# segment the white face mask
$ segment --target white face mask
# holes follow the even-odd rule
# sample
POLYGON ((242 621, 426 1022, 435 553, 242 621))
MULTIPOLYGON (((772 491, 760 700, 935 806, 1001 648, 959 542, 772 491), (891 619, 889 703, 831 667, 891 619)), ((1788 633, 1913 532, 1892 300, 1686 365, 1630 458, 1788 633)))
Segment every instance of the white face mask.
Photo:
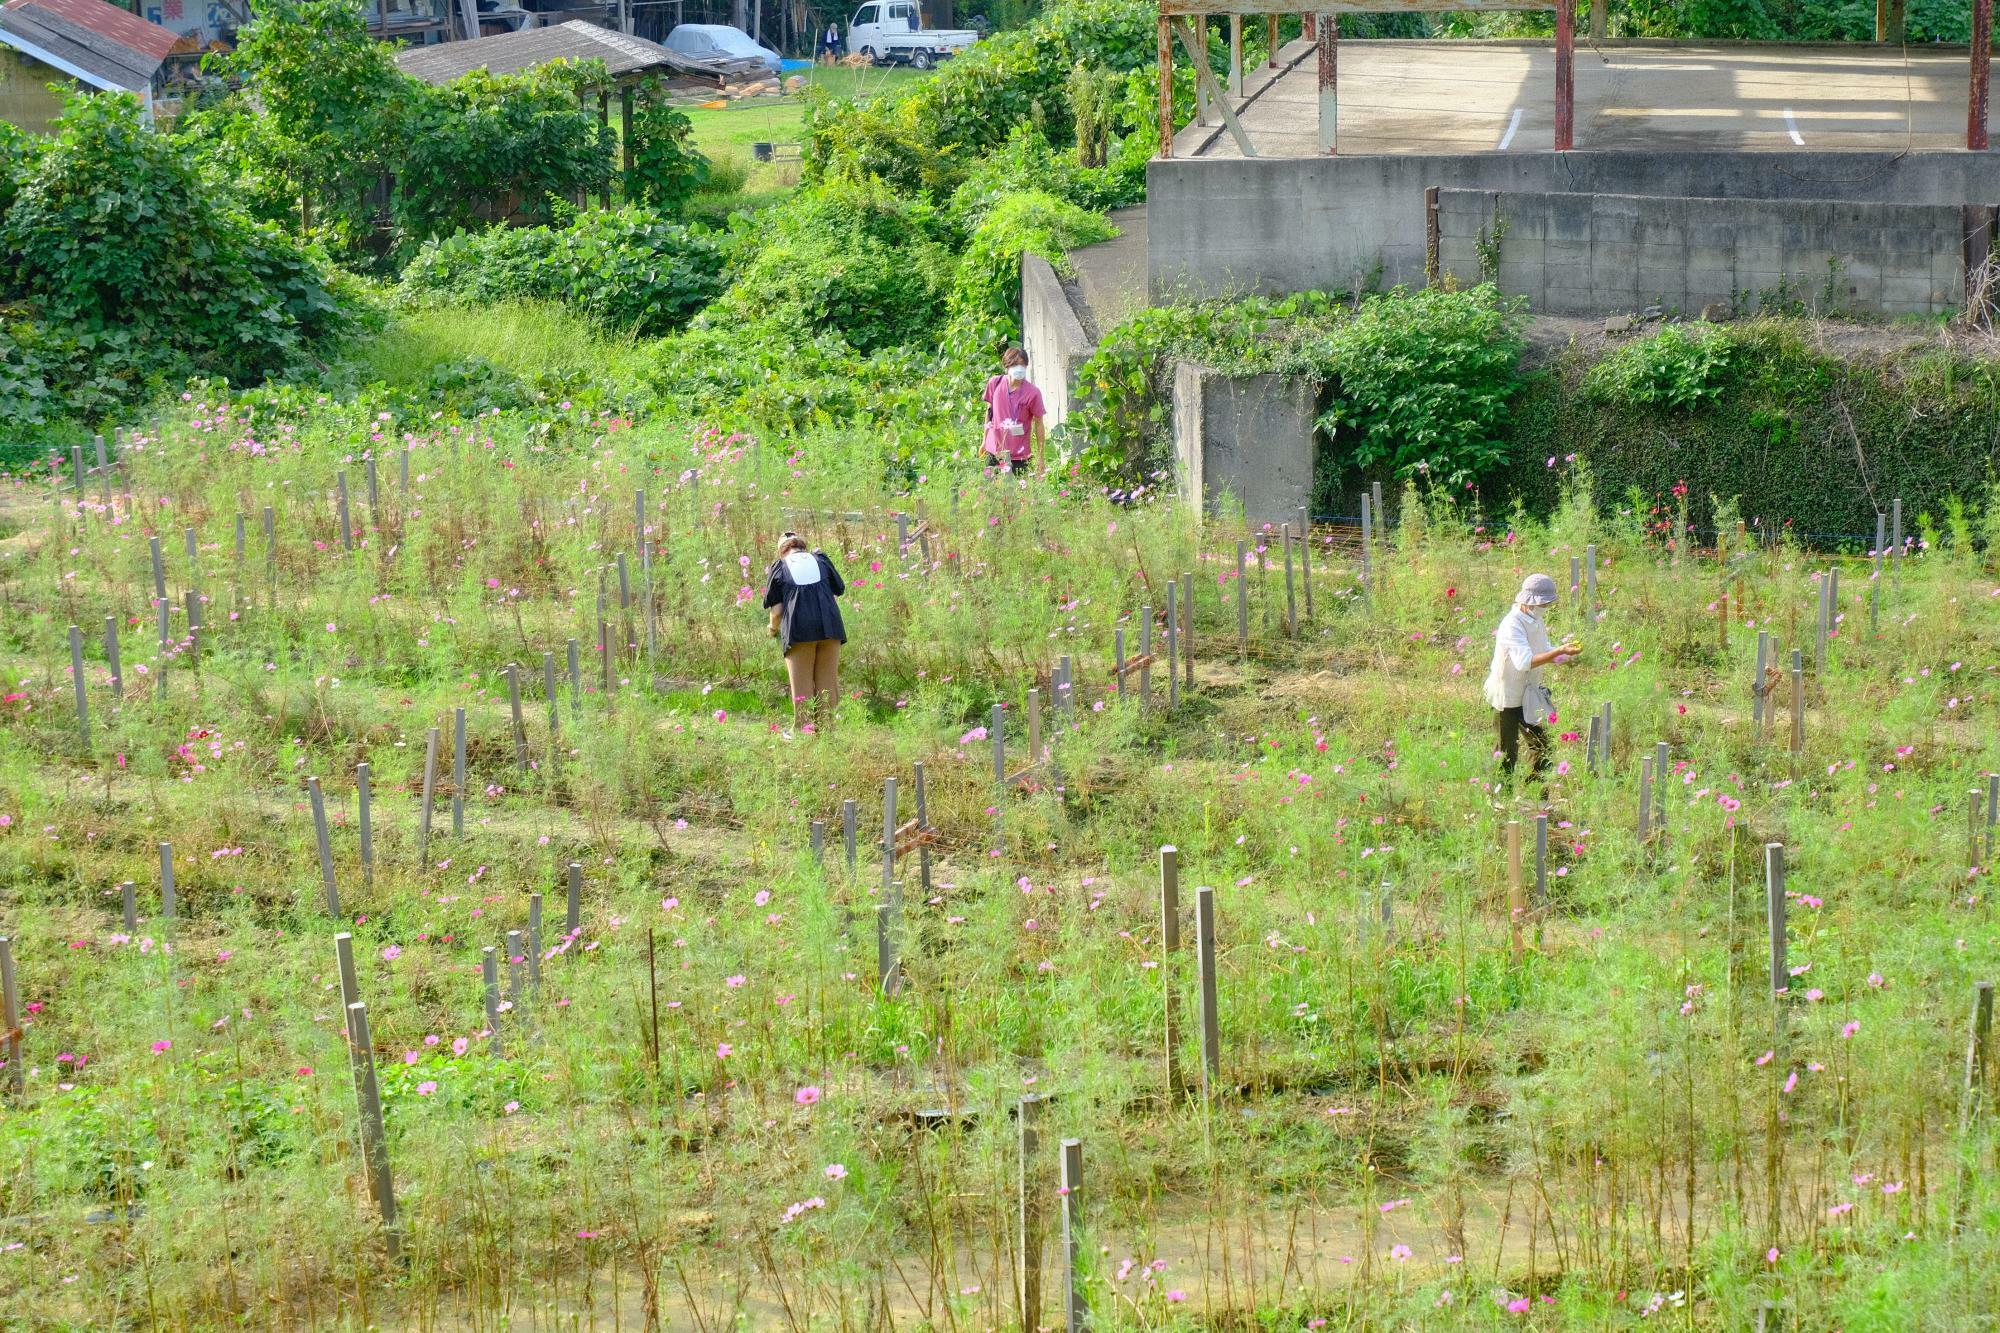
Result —
POLYGON ((1025 380, 1027 372, 1027 367, 1023 365, 1007 366, 1006 373, 1011 380, 1018 382, 1025 380))

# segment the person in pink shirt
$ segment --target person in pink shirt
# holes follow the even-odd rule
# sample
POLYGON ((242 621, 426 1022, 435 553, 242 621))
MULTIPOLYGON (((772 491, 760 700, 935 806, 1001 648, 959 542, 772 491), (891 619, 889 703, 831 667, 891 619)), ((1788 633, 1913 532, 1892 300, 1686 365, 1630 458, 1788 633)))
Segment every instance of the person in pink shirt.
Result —
POLYGON ((983 444, 989 472, 998 472, 1004 467, 1015 473, 1038 472, 1037 460, 1045 454, 1044 403, 1039 389, 1027 379, 1027 355, 1018 345, 1006 345, 1002 353, 1002 372, 989 378, 983 396, 987 408, 983 444))

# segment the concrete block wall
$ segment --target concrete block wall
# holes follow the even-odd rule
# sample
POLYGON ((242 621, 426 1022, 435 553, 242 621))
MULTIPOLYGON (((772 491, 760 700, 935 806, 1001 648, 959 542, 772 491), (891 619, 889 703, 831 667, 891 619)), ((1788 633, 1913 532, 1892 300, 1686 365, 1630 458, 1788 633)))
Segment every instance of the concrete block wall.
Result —
POLYGON ((1077 394, 1077 371, 1095 350, 1050 263, 1036 254, 1023 254, 1022 283, 1023 348, 1029 356, 1030 378, 1042 392, 1047 413, 1045 426, 1052 430, 1066 419, 1077 394))
POLYGON ((1818 152, 1582 151, 1266 159, 1199 158, 1156 161, 1149 167, 1149 286, 1154 299, 1420 285, 1425 281, 1427 234, 1425 195, 1429 187, 1517 193, 1555 193, 1752 200, 1813 200, 1852 203, 1961 205, 2000 203, 2000 155, 1957 152, 1880 153, 1818 152))
POLYGON ((1302 377, 1268 374, 1233 376, 1193 362, 1176 363, 1172 395, 1177 481, 1183 502, 1200 513, 1213 515, 1233 503, 1253 527, 1296 522, 1298 507, 1309 503, 1314 471, 1314 424, 1316 401, 1312 384, 1302 377))
POLYGON ((1492 261, 1496 285, 1509 294, 1525 296, 1538 314, 1583 315, 1637 311, 1654 304, 1690 317, 1716 302, 1747 313, 1779 295, 1824 313, 1884 317, 1949 314, 1964 303, 1966 217, 1963 205, 1492 191, 1439 189, 1437 213, 1438 270, 1464 285, 1475 284, 1492 261))

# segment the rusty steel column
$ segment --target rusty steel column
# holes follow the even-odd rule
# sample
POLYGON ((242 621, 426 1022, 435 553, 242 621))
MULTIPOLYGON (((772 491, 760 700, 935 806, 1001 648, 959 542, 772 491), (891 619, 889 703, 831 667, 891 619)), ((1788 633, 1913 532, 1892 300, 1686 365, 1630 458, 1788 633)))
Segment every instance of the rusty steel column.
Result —
POLYGON ((1973 0, 1967 142, 1968 150, 1984 150, 1988 148, 1988 111, 1991 56, 1993 0, 1973 0))
POLYGON ((1559 0, 1556 11, 1555 88, 1555 118, 1554 147, 1556 151, 1568 151, 1574 147, 1574 0, 1559 0))
POLYGON ((1173 157, 1173 63, 1170 18, 1163 13, 1158 20, 1158 108, 1160 147, 1159 155, 1163 160, 1173 157))
POLYGON ((1316 26, 1319 142, 1322 151, 1331 156, 1337 152, 1337 126, 1338 106, 1337 83, 1338 17, 1334 14, 1322 14, 1317 17, 1316 26))

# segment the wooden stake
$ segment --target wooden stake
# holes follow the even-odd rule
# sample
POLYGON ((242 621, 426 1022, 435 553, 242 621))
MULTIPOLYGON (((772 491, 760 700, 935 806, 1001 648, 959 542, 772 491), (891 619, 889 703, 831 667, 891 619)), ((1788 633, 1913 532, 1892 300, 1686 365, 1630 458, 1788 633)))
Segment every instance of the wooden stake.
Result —
POLYGON ((388 1256, 393 1264, 400 1260, 400 1239, 393 1185, 366 1003, 357 1001, 347 1006, 348 1026, 362 1140, 371 1191, 380 1213, 388 1256))
MULTIPOLYGON (((1039 688, 1030 688, 1027 692, 1027 704, 1029 744, 1029 764, 1033 766, 1042 763, 1045 757, 1042 733, 1042 696, 1039 688)), ((921 807, 918 817, 922 818, 921 807)))
POLYGON ((481 953, 484 1013, 491 1053, 496 1058, 505 1058, 500 1028, 500 998, 496 949, 492 946, 484 946, 481 953))
POLYGON ((177 902, 174 879, 172 846, 170 842, 160 842, 158 846, 160 873, 161 909, 163 919, 168 923, 168 934, 172 934, 173 923, 177 920, 177 902))
POLYGON ((1179 702, 1180 684, 1178 653, 1178 626, 1177 587, 1171 580, 1166 587, 1166 617, 1164 629, 1168 668, 1166 675, 1169 711, 1177 710, 1179 702))
POLYGON ((122 700, 122 669, 117 616, 107 615, 105 619, 104 643, 114 700, 122 700))
POLYGON ((517 664, 509 663, 506 669, 508 682, 517 770, 523 777, 528 773, 529 764, 518 669, 517 664))
POLYGON ((1651 823, 1652 803, 1651 790, 1653 779, 1653 759, 1651 755, 1642 757, 1639 796, 1638 827, 1638 838, 1642 847, 1649 841, 1651 834, 1651 823))
POLYGON ((68 630, 72 667, 75 709, 82 747, 87 753, 90 748, 90 730, 83 661, 81 632, 78 626, 72 624, 68 630))
POLYGON ((1509 820, 1506 827, 1507 885, 1509 910, 1511 956, 1516 965, 1521 963, 1524 955, 1523 936, 1523 924, 1527 909, 1523 878, 1523 871, 1520 820, 1509 820))
POLYGON ((1114 630, 1114 675, 1117 697, 1122 701, 1126 695, 1125 675, 1125 642, 1124 629, 1120 626, 1114 630))
POLYGON ((1297 529, 1301 562, 1301 580, 1303 585, 1305 617, 1309 620, 1314 619, 1314 592, 1311 574, 1311 530, 1307 506, 1301 505, 1298 509, 1298 522, 1297 529))
POLYGON ((568 938, 574 939, 580 932, 582 923, 581 910, 582 882, 582 868, 579 862, 570 862, 567 866, 567 906, 565 931, 568 938))
POLYGON ((453 770, 452 821, 454 838, 462 837, 464 829, 464 799, 466 787, 466 713, 464 707, 456 707, 453 716, 453 770))
POLYGON ((570 691, 571 714, 573 719, 580 717, 581 693, 580 656, 578 639, 572 637, 567 640, 567 657, 570 691))
POLYGON ((1585 613, 1594 621, 1598 608, 1597 583, 1597 549, 1594 544, 1588 544, 1585 553, 1585 613))
POLYGON ((1246 543, 1240 539, 1237 543, 1235 572, 1236 586, 1236 602, 1239 648, 1239 655, 1247 658, 1248 650, 1247 586, 1245 577, 1246 543))
POLYGON ((323 794, 318 776, 309 776, 306 782, 314 825, 326 909, 329 915, 337 918, 341 913, 323 794))
POLYGON ((1965 1065, 1964 1100, 1961 1116, 1961 1132, 1966 1132, 1983 1117, 1986 1085, 1988 1081, 1990 1038, 1993 1009, 1993 982, 1977 981, 1973 985, 1974 999, 1970 1036, 1965 1065))
POLYGON ((527 958, 531 984, 538 989, 541 983, 542 935, 544 900, 542 892, 531 892, 527 943, 528 947, 527 958))
POLYGON ((508 970, 508 982, 507 999, 517 1016, 521 1011, 525 992, 523 971, 525 960, 521 932, 517 930, 509 930, 505 935, 508 970))
POLYGON ((372 887, 373 873, 372 816, 371 810, 372 794, 371 766, 366 762, 357 763, 356 772, 359 809, 358 834, 363 883, 365 887, 372 887))
MULTIPOLYGON (((1150 658, 1152 653, 1153 609, 1149 604, 1141 607, 1140 640, 1141 662, 1150 658)), ((1138 670, 1140 707, 1142 711, 1149 710, 1151 705, 1150 687, 1151 683, 1150 665, 1141 665, 1138 670)))
POLYGON ((1165 1068, 1169 1096, 1176 1100, 1184 1095, 1185 1087, 1179 1061, 1178 1002, 1177 988, 1178 956, 1181 947, 1177 849, 1169 844, 1159 848, 1161 920, 1161 951, 1160 968, 1163 987, 1165 1068))
POLYGON ((1769 932, 1770 986, 1774 1001, 1788 991, 1789 981, 1786 960, 1786 918, 1787 906, 1785 893, 1786 860, 1784 843, 1770 842, 1765 845, 1765 864, 1767 895, 1767 921, 1769 932))
POLYGON ((1021 1095, 1017 1103, 1018 1152, 1017 1186, 1020 1251, 1019 1319, 1022 1329, 1038 1328, 1042 1302, 1041 1292, 1042 1226, 1040 1203, 1035 1171, 1038 1143, 1037 1125, 1042 1102, 1035 1093, 1021 1095))
MULTIPOLYGON (((1194 625, 1195 605, 1194 584, 1191 572, 1183 570, 1180 581, 1182 612, 1182 623, 1178 647, 1182 659, 1184 676, 1184 686, 1191 690, 1195 684, 1194 669, 1194 625)), ((1310 615, 1311 597, 1311 588, 1308 582, 1308 610, 1310 615)), ((1067 677, 1067 658, 1065 658, 1065 671, 1067 677)))
POLYGON ((552 757, 554 753, 554 740, 560 728, 554 653, 544 651, 543 656, 543 679, 552 757))
POLYGON ((122 920, 125 934, 129 937, 136 935, 138 924, 136 896, 136 884, 131 881, 125 881, 120 884, 121 894, 122 920))
POLYGON ((1549 818, 1547 812, 1537 812, 1534 817, 1535 837, 1535 877, 1532 910, 1538 919, 1547 911, 1547 865, 1549 818))
POLYGON ((843 800, 842 807, 842 817, 844 845, 848 877, 852 878, 857 870, 858 802, 852 798, 843 800))
MULTIPOLYGON (((927 810, 927 790, 924 764, 920 760, 913 764, 914 774, 915 813, 919 830, 925 830, 930 827, 927 810)), ((931 876, 929 843, 923 843, 918 848, 921 889, 924 897, 927 901, 933 893, 931 876)), ((1034 694, 1031 690, 1031 704, 1034 694)))
POLYGON ((343 1013, 351 1005, 361 1000, 351 932, 342 931, 335 934, 334 938, 337 972, 341 989, 343 1013))
POLYGON ((419 837, 419 870, 428 867, 428 845, 432 825, 440 733, 439 727, 431 727, 428 731, 423 781, 419 837))
POLYGON ((1216 943, 1212 888, 1204 886, 1197 888, 1196 917, 1202 1051, 1205 1093, 1211 1097, 1219 1091, 1219 1023, 1216 966, 1216 943))
POLYGON ((23 1028, 14 956, 10 936, 0 935, 0 1036, 4 1036, 7 1067, 7 1082, 14 1097, 23 1096, 25 1088, 25 1074, 22 1057, 23 1028))
POLYGON ((825 821, 815 819, 809 823, 809 851, 815 867, 823 870, 825 821))
POLYGON ((1281 539, 1283 544, 1285 561, 1286 623, 1288 635, 1296 637, 1298 630, 1298 622, 1293 567, 1293 546, 1291 525, 1287 523, 1281 526, 1281 539))
POLYGON ((1792 716, 1791 749, 1794 756, 1802 755, 1805 745, 1804 720, 1805 707, 1803 677, 1802 651, 1794 647, 1792 654, 1791 682, 1792 688, 1792 716))
POLYGON ((1082 1206, 1083 1160, 1080 1139, 1063 1139, 1061 1143, 1061 1189, 1065 1260, 1065 1307, 1067 1319, 1067 1333, 1084 1333, 1088 1322, 1088 1304, 1084 1289, 1084 1271, 1085 1255, 1082 1206))

